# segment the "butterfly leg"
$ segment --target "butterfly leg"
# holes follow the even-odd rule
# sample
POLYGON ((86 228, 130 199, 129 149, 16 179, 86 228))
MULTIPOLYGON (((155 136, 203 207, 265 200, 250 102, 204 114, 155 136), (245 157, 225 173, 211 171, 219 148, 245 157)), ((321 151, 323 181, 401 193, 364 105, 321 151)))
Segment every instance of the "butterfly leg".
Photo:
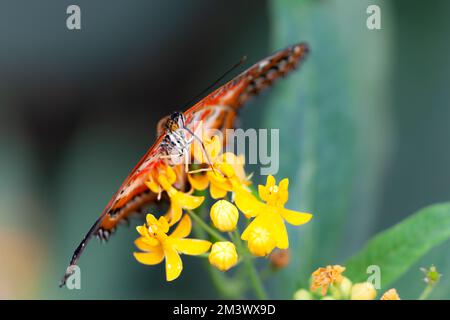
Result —
POLYGON ((211 168, 203 168, 199 169, 193 170, 187 172, 187 173, 192 174, 204 172, 211 171, 211 168))

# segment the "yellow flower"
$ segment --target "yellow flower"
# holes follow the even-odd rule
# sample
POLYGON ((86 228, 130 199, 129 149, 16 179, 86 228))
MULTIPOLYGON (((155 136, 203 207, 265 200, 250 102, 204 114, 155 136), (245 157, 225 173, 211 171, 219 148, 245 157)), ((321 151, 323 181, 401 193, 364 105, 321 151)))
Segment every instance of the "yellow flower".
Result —
POLYGON ((248 246, 252 253, 258 252, 260 256, 263 252, 270 253, 275 246, 281 249, 287 249, 289 246, 288 236, 284 220, 293 225, 297 226, 306 223, 311 219, 312 215, 308 213, 303 213, 283 208, 288 199, 288 179, 283 179, 278 186, 274 177, 269 175, 265 186, 259 186, 259 195, 266 203, 260 202, 249 192, 239 187, 235 188, 235 203, 247 218, 256 217, 243 232, 241 238, 248 242, 248 246), (265 239, 265 247, 261 248, 261 236, 265 239), (270 237, 273 241, 268 241, 265 237, 270 237), (258 240, 258 245, 252 242, 258 240), (259 249, 252 251, 251 247, 259 249))
POLYGON ((312 278, 311 291, 315 291, 319 288, 321 288, 321 294, 324 295, 326 294, 329 286, 336 284, 340 284, 343 279, 342 273, 345 271, 345 267, 338 265, 332 266, 330 265, 324 268, 319 268, 312 273, 312 278))
POLYGON ((210 264, 216 267, 222 271, 227 271, 237 263, 238 259, 238 255, 235 246, 232 242, 226 241, 216 242, 212 245, 211 251, 209 255, 209 260, 210 264))
POLYGON ((147 214, 145 224, 136 228, 138 232, 141 236, 135 241, 135 245, 143 252, 135 252, 134 256, 138 262, 148 265, 154 265, 160 263, 164 258, 166 263, 166 277, 167 281, 171 281, 179 277, 183 268, 182 261, 179 254, 198 255, 207 252, 211 246, 210 242, 205 240, 191 239, 185 239, 191 233, 191 221, 188 215, 185 215, 176 228, 170 235, 167 235, 169 228, 169 224, 164 216, 160 217, 158 220, 151 214, 147 214))
POLYGON ((192 187, 197 190, 203 190, 210 186, 210 193, 212 198, 217 199, 225 197, 227 193, 232 191, 235 185, 247 186, 249 182, 244 170, 244 160, 243 156, 237 156, 232 153, 221 153, 222 149, 222 143, 218 136, 209 137, 205 136, 203 140, 205 151, 198 144, 194 144, 194 158, 199 162, 203 164, 208 164, 212 168, 202 169, 207 172, 204 174, 189 174, 188 179, 192 187), (208 159, 205 157, 204 152, 208 153, 208 159))
POLYGON ((233 231, 236 227, 239 215, 238 209, 231 203, 225 200, 218 200, 211 208, 210 213, 210 217, 215 227, 219 230, 223 232, 228 232, 233 231))
POLYGON ((149 180, 145 182, 148 188, 155 193, 160 193, 165 190, 170 199, 170 208, 166 215, 166 218, 169 222, 169 226, 171 226, 178 222, 181 218, 183 209, 191 210, 200 206, 204 200, 204 196, 193 196, 187 193, 182 192, 176 189, 173 185, 176 181, 176 175, 174 170, 169 166, 165 166, 159 170, 156 176, 149 174, 149 180))
POLYGON ((392 288, 384 293, 380 299, 381 300, 401 300, 396 290, 397 289, 392 288))
POLYGON ((352 286, 351 293, 351 300, 371 300, 375 299, 377 293, 376 292, 375 288, 372 283, 368 282, 363 282, 365 283, 357 283, 352 286))

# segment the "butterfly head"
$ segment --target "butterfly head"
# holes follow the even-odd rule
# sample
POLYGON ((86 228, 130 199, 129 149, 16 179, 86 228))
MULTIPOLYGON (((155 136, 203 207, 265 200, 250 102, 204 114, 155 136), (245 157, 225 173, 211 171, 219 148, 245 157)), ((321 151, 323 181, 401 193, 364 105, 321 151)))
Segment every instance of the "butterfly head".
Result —
POLYGON ((185 126, 185 117, 183 113, 181 112, 173 112, 175 113, 171 114, 166 123, 165 126, 168 131, 173 132, 185 126))

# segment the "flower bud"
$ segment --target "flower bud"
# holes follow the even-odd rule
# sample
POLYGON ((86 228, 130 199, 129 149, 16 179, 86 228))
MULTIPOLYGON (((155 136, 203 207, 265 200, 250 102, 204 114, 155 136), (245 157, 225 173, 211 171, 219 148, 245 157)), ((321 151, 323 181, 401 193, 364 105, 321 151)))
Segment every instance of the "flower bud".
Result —
POLYGON ((248 237, 248 246, 249 250, 253 255, 258 256, 266 256, 275 248, 276 244, 275 240, 272 237, 270 233, 267 229, 259 227, 254 227, 256 228, 252 229, 248 237))
POLYGON ((296 300, 313 300, 313 298, 312 294, 308 291, 304 289, 300 289, 294 293, 293 299, 296 300))
POLYGON ((235 246, 232 242, 226 241, 221 242, 217 242, 212 245, 211 251, 209 255, 209 260, 210 264, 216 267, 222 271, 227 271, 236 264, 238 259, 238 255, 235 246))
POLYGON ((233 231, 236 227, 239 215, 237 208, 231 203, 226 200, 219 200, 211 207, 210 214, 211 219, 215 227, 222 232, 226 232, 233 231))
POLYGON ((421 268, 421 270, 425 275, 424 281, 428 284, 430 285, 434 285, 439 282, 441 275, 438 271, 436 267, 433 265, 429 268, 421 268))
POLYGON ((289 264, 290 260, 290 251, 287 249, 281 249, 273 252, 271 254, 269 258, 271 263, 273 267, 278 269, 286 267, 289 264))
POLYGON ((353 284, 352 283, 348 278, 344 277, 343 278, 341 282, 338 286, 340 292, 343 298, 347 298, 350 297, 353 284))
POLYGON ((353 286, 352 282, 347 278, 346 277, 342 277, 342 279, 340 283, 332 285, 329 289, 332 297, 333 297, 337 300, 345 300, 350 298, 352 286, 353 286))
POLYGON ((371 300, 375 299, 377 293, 372 283, 366 282, 362 283, 357 283, 353 285, 351 292, 351 300, 371 300))

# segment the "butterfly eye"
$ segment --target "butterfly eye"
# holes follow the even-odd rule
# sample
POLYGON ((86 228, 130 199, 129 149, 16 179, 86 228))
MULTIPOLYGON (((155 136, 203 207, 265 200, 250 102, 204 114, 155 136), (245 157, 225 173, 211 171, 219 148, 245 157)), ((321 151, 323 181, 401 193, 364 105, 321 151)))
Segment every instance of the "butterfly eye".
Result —
POLYGON ((179 127, 177 123, 176 122, 172 122, 170 129, 171 131, 175 131, 179 129, 179 127))
POLYGON ((168 119, 166 125, 165 125, 167 129, 168 130, 172 132, 177 130, 178 129, 178 125, 177 122, 172 119, 168 119))

